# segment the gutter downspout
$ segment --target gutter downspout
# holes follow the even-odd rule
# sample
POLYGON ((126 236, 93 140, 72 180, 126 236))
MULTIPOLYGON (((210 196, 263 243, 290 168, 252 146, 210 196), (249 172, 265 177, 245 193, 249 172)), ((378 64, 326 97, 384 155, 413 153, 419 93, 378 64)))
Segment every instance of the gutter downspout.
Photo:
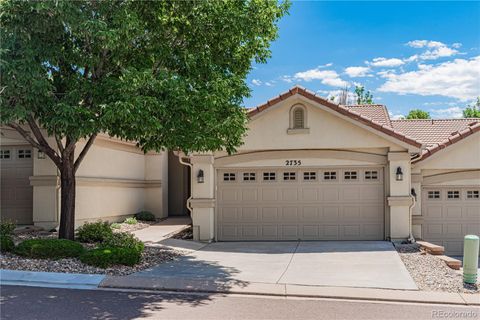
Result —
MULTIPOLYGON (((410 196, 412 199, 412 203, 409 207, 409 236, 408 241, 411 243, 415 243, 416 241, 413 235, 413 228, 412 224, 413 220, 412 215, 412 210, 416 203, 416 198, 412 193, 410 196)), ((414 192, 414 190, 412 187, 412 191, 414 192)))
MULTIPOLYGON (((183 156, 178 151, 177 155, 179 158, 180 165, 181 164, 187 166, 188 166, 192 169, 193 169, 193 165, 191 163, 183 161, 183 156)), ((192 198, 192 192, 190 192, 190 195, 187 200, 186 205, 186 206, 190 213, 190 216, 192 216, 193 209, 191 207, 190 202, 192 198)), ((191 180, 191 177, 188 178, 191 180)), ((192 170, 191 171, 192 173, 192 170)))

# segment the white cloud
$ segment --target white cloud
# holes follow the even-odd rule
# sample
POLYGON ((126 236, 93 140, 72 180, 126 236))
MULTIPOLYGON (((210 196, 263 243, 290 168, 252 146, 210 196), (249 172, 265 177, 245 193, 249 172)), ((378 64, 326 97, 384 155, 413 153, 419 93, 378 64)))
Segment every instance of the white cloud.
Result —
POLYGON ((370 62, 367 61, 366 63, 372 66, 377 67, 396 67, 404 64, 406 63, 402 60, 397 58, 391 58, 377 57, 379 58, 375 58, 370 62))
POLYGON ((337 87, 342 87, 348 84, 346 81, 342 80, 337 72, 333 70, 321 70, 317 66, 317 68, 301 72, 296 73, 293 77, 294 79, 309 82, 313 80, 320 80, 322 84, 337 87))
POLYGON ((284 75, 280 77, 281 80, 288 83, 292 83, 293 81, 292 77, 288 75, 284 75))
POLYGON ((253 85, 258 86, 262 85, 262 81, 258 79, 253 79, 251 82, 253 85))
POLYGON ((395 120, 403 119, 406 117, 402 114, 398 114, 400 113, 395 114, 389 111, 389 113, 388 111, 390 119, 395 120))
POLYGON ((364 77, 368 76, 370 69, 369 67, 355 66, 357 67, 351 66, 353 67, 349 67, 345 68, 345 73, 350 77, 364 77))
POLYGON ((463 116, 463 109, 459 107, 449 107, 451 108, 439 109, 431 109, 429 110, 433 118, 462 118, 463 116))
POLYGON ((392 76, 393 75, 395 75, 395 70, 389 69, 385 70, 384 70, 377 72, 377 75, 383 78, 388 78, 392 76))
POLYGON ((431 60, 437 59, 443 57, 449 57, 455 55, 459 53, 458 48, 462 45, 459 43, 455 43, 450 47, 443 43, 438 41, 420 40, 415 40, 407 43, 406 45, 415 48, 426 48, 427 50, 423 52, 423 53, 419 55, 415 55, 407 59, 407 60, 411 59, 416 60, 416 59, 431 60))
POLYGON ((268 81, 264 83, 266 86, 270 87, 274 85, 275 81, 268 81))
POLYGON ((463 59, 457 59, 436 65, 422 65, 419 70, 396 74, 389 74, 386 81, 378 90, 384 92, 392 92, 400 94, 416 94, 426 96, 438 95, 442 96, 455 98, 464 101, 471 99, 480 93, 478 85, 480 82, 480 55, 469 60, 463 59))

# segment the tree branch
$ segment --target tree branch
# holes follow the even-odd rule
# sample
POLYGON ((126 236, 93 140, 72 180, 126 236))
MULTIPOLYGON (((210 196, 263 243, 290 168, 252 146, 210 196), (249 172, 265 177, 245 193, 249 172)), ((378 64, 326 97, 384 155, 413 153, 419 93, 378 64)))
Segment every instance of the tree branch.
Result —
POLYGON ((60 167, 62 164, 62 159, 53 148, 51 148, 49 144, 44 137, 40 129, 32 115, 28 115, 27 122, 33 134, 37 140, 39 145, 41 146, 40 150, 44 152, 53 160, 56 165, 60 167))
POLYGON ((61 154, 63 154, 64 150, 64 147, 62 142, 60 138, 57 134, 54 134, 56 142, 61 154))
POLYGON ((89 150, 93 144, 97 135, 96 133, 92 135, 91 135, 86 144, 80 153, 74 164, 74 173, 76 172, 80 164, 89 150))

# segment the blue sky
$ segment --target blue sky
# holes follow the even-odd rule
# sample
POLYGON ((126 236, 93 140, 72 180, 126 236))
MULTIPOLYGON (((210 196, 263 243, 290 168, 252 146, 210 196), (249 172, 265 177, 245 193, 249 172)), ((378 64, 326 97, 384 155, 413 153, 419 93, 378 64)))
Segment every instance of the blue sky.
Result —
POLYGON ((434 118, 460 117, 462 109, 480 94, 480 2, 391 2, 293 1, 289 14, 279 22, 279 37, 271 46, 272 56, 267 63, 255 65, 247 80, 252 90, 252 96, 244 101, 245 107, 253 107, 263 103, 296 84, 301 85, 324 96, 336 95, 339 89, 346 85, 353 89, 355 84, 361 84, 373 93, 375 102, 387 105, 393 117, 408 113, 410 109, 419 108, 429 111, 434 118))

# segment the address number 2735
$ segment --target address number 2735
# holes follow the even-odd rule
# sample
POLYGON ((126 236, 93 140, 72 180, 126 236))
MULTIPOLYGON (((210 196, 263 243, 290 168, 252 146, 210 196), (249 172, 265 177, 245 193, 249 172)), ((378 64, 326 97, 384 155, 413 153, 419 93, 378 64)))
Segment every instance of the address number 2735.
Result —
POLYGON ((285 160, 285 165, 288 166, 300 166, 302 164, 301 161, 302 160, 285 160))

